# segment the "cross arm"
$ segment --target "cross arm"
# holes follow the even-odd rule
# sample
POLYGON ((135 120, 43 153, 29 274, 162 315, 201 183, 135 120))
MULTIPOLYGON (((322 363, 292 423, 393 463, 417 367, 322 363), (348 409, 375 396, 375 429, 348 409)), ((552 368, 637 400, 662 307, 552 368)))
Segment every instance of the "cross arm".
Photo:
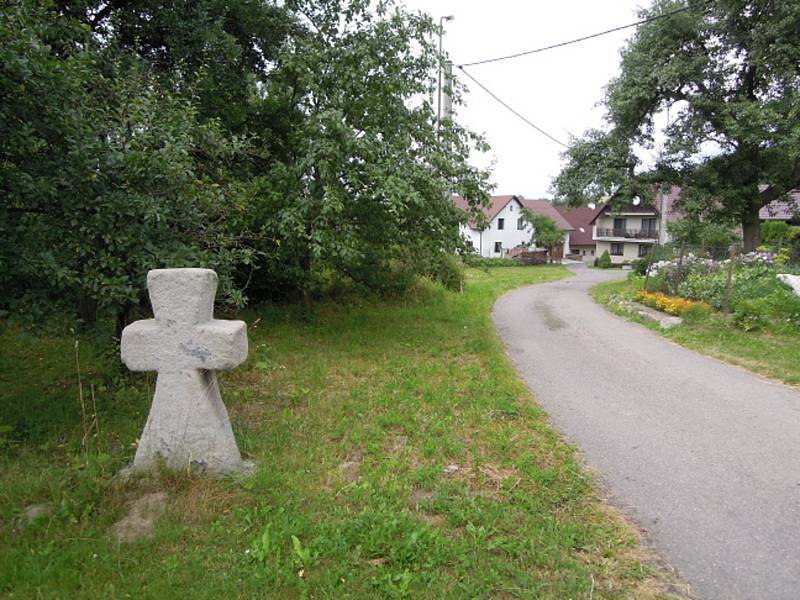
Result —
POLYGON ((191 369, 203 369, 207 370, 228 369, 238 366, 246 359, 248 351, 246 325, 243 321, 211 320, 199 324, 186 326, 182 324, 154 319, 136 321, 124 329, 121 340, 121 356, 125 366, 134 371, 146 371, 173 372, 191 369))

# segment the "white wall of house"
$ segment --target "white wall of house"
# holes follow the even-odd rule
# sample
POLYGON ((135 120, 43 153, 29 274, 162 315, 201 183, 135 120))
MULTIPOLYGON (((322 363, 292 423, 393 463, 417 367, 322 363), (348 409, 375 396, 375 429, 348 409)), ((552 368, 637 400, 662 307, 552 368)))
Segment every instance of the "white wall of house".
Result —
POLYGON ((619 214, 604 214, 598 217, 593 227, 593 238, 596 242, 596 257, 600 257, 605 251, 609 252, 613 264, 629 263, 643 256, 640 252, 641 247, 650 251, 660 235, 660 219, 657 213, 648 214, 636 213, 621 213, 619 214), (629 237, 623 232, 619 231, 614 227, 615 219, 624 219, 624 230, 631 236, 636 235, 636 237, 629 237), (652 232, 651 236, 641 232, 652 232))
POLYGON ((571 249, 571 253, 573 256, 576 255, 580 258, 580 260, 588 264, 593 264, 596 257, 596 246, 592 245, 593 246, 584 245, 586 246, 573 246, 571 249))
POLYGON ((648 243, 627 241, 625 242, 619 242, 598 240, 596 248, 596 256, 600 257, 605 251, 609 252, 612 263, 618 264, 621 263, 629 263, 641 257, 639 253, 641 247, 646 247, 650 252, 654 244, 648 243), (622 249, 622 254, 614 254, 622 249))
POLYGON ((521 217, 521 205, 516 200, 512 200, 498 213, 485 230, 480 231, 465 225, 461 226, 461 233, 464 238, 471 242, 475 249, 481 256, 495 258, 504 256, 512 249, 518 246, 527 244, 533 236, 533 228, 526 222, 521 230, 517 225, 521 217))
POLYGON ((597 219, 593 229, 593 238, 597 238, 597 230, 614 230, 614 219, 625 219, 625 229, 629 231, 640 231, 644 229, 643 222, 649 219, 654 220, 654 224, 651 226, 654 233, 652 240, 659 238, 659 231, 660 225, 658 215, 624 214, 612 215, 604 214, 597 219))

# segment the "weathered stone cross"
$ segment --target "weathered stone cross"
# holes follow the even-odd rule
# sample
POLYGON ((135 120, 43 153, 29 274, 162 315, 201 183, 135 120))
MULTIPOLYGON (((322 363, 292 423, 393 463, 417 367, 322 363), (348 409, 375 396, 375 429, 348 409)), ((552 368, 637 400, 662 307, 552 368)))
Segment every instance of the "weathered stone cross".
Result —
POLYGON ((155 318, 134 322, 123 330, 121 341, 121 356, 125 365, 133 371, 158 371, 157 382, 151 410, 134 458, 133 469, 148 468, 161 458, 171 469, 198 466, 212 472, 230 472, 244 469, 244 464, 234 438, 227 412, 221 398, 214 370, 234 368, 246 359, 248 350, 246 323, 213 319, 213 307, 217 284, 217 274, 210 269, 187 268, 150 270, 147 276, 147 285, 155 318))

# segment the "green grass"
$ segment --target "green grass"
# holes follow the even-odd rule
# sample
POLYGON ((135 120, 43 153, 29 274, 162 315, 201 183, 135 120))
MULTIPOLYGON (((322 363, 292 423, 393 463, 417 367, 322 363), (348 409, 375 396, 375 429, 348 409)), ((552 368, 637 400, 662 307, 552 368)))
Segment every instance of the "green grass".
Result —
POLYGON ((633 530, 598 499, 593 480, 582 470, 574 450, 559 439, 506 359, 488 316, 494 300, 506 289, 568 276, 561 266, 470 270, 465 293, 459 295, 427 283, 402 302, 363 301, 360 306, 320 305, 314 318, 306 318, 294 307, 264 305, 248 312, 250 356, 245 365, 222 376, 223 393, 242 452, 258 462, 255 475, 217 480, 197 475, 165 473, 150 479, 119 484, 111 478, 130 459, 148 411, 154 378, 122 373, 114 352, 100 352, 89 342, 80 344, 81 382, 88 403, 94 390, 100 428, 83 449, 74 340, 31 338, 7 326, 0 333, 0 423, 5 425, 0 473, 0 594, 18 598, 394 598, 655 598, 670 585, 665 575, 650 566, 633 530), (108 528, 125 513, 126 501, 156 489, 169 492, 169 506, 151 538, 120 546, 108 528), (53 512, 29 525, 19 515, 28 504, 50 502, 53 512))
POLYGON ((631 300, 637 290, 641 289, 642 279, 635 278, 619 281, 606 282, 593 288, 592 293, 596 300, 618 314, 640 322, 674 342, 701 353, 739 366, 770 378, 795 386, 800 385, 800 334, 787 330, 759 331, 745 331, 737 327, 729 320, 720 315, 713 315, 709 318, 685 322, 681 325, 667 330, 662 329, 652 322, 647 322, 635 317, 611 301, 612 296, 631 300))

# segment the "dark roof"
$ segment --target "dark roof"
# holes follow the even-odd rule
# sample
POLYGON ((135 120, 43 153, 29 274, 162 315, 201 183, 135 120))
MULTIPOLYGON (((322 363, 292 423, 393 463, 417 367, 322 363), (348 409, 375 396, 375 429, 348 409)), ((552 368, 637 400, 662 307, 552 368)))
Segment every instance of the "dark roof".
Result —
MULTIPOLYGON (((514 195, 500 195, 498 196, 491 196, 489 207, 479 207, 486 217, 488 223, 492 221, 497 215, 507 204, 513 200, 519 201, 521 197, 514 195)), ((459 208, 468 212, 469 210, 469 204, 466 199, 460 196, 453 196, 453 203, 459 208)), ((476 228, 477 224, 471 219, 469 223, 471 228, 476 228)))
POLYGON ((571 231, 573 227, 548 200, 540 199, 525 199, 521 197, 519 199, 522 205, 532 211, 551 218, 562 231, 571 231))
POLYGON ((759 219, 764 220, 789 221, 800 219, 800 190, 793 190, 789 195, 789 199, 776 200, 761 208, 759 212, 759 219))
POLYGON ((635 206, 632 202, 623 204, 617 203, 612 206, 608 204, 605 204, 598 208, 597 212, 592 219, 591 223, 594 224, 599 216, 613 208, 612 214, 651 214, 658 215, 659 213, 656 207, 651 204, 643 203, 635 206))
POLYGON ((568 223, 572 226, 573 230, 570 234, 570 246, 593 246, 597 244, 592 238, 592 222, 596 215, 602 208, 595 208, 581 207, 570 209, 559 208, 558 211, 568 223))

